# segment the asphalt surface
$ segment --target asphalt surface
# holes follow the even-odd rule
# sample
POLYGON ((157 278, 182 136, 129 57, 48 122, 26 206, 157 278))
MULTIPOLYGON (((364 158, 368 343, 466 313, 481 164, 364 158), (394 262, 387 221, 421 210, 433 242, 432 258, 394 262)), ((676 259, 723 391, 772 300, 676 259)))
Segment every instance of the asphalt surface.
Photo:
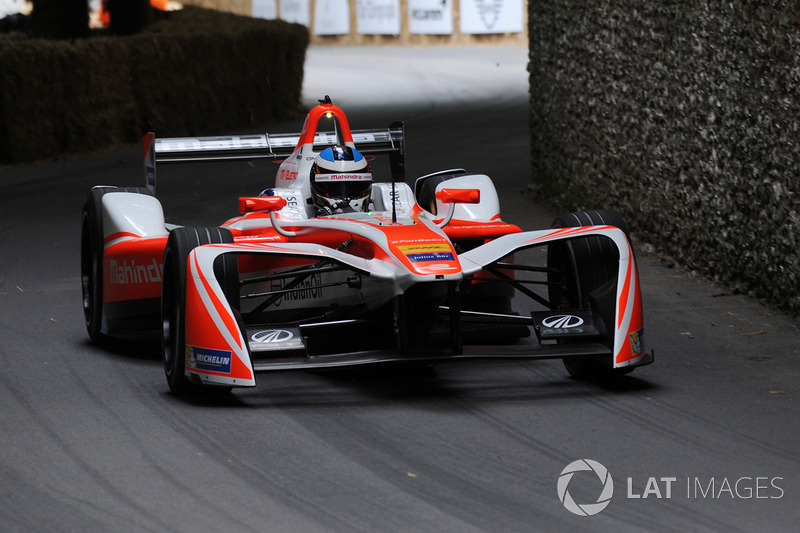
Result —
MULTIPOLYGON (((141 185, 140 147, 132 147, 52 162, 0 169, 0 531, 796 531, 800 518, 800 385, 800 337, 797 321, 746 297, 730 293, 661 259, 656 243, 637 243, 645 310, 645 340, 657 361, 610 386, 571 380, 559 361, 454 364, 438 366, 432 373, 372 371, 259 375, 259 386, 216 401, 188 402, 169 394, 157 348, 147 344, 98 347, 90 343, 83 324, 79 272, 79 228, 82 200, 92 184, 141 185), (575 516, 559 500, 558 479, 576 504, 596 503, 604 486, 594 472, 561 473, 580 458, 599 462, 612 475, 613 498, 594 516, 575 516)), ((383 49, 311 48, 307 62, 306 102, 328 94, 349 113, 354 128, 381 127, 398 118, 407 121, 409 175, 461 166, 493 176, 500 190, 504 218, 531 230, 549 225, 555 213, 529 196, 525 51, 521 49, 383 49)), ((270 183, 277 165, 237 163, 173 168, 161 174, 160 194, 170 222, 214 224, 236 214, 236 196, 255 194, 270 183)), ((300 122, 275 127, 299 129, 300 122)))

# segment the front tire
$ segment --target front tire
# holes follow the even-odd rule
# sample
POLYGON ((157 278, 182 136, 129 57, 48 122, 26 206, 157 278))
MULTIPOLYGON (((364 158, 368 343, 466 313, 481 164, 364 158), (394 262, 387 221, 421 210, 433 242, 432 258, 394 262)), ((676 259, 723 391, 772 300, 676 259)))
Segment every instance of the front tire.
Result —
POLYGON ((94 187, 86 197, 83 208, 81 232, 81 279, 83 306, 87 331, 92 341, 98 344, 108 340, 108 334, 103 325, 103 261, 104 239, 102 199, 105 194, 120 192, 142 194, 152 196, 152 192, 145 188, 137 187, 112 187, 94 187))
MULTIPOLYGON (((195 247, 207 244, 234 243, 230 230, 214 227, 210 228, 180 227, 170 233, 165 251, 164 262, 164 275, 162 283, 161 311, 162 319, 162 353, 166 378, 170 389, 174 394, 183 395, 198 391, 202 387, 188 380, 185 375, 186 355, 185 332, 186 325, 185 312, 187 261, 190 253, 195 247)), ((238 290, 238 270, 235 256, 224 255, 223 262, 224 277, 222 284, 234 304, 234 310, 238 304, 238 291, 235 296, 228 291, 238 290)), ((217 391, 231 388, 221 387, 217 391)))

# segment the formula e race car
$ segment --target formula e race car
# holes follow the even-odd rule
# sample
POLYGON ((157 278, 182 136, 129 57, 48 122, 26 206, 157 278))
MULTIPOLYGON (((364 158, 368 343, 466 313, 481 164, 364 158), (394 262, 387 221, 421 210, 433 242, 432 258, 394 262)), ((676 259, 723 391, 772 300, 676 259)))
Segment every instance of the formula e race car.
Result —
POLYGON ((551 229, 525 232, 501 219, 498 195, 489 177, 456 169, 426 175, 406 184, 403 123, 394 123, 386 129, 351 130, 344 112, 327 98, 309 112, 301 133, 164 139, 144 136, 145 188, 93 187, 83 207, 81 254, 83 304, 88 335, 96 342, 160 332, 166 378, 172 392, 183 393, 255 386, 258 371, 325 368, 378 363, 430 363, 471 358, 561 358, 570 374, 578 378, 612 376, 652 362, 653 356, 644 349, 642 305, 635 259, 620 216, 611 211, 592 211, 559 216, 551 229), (216 227, 183 227, 166 224, 161 203, 156 197, 156 164, 282 157, 274 186, 257 196, 239 198, 240 215, 216 227), (375 182, 366 156, 387 156, 392 181, 375 182))

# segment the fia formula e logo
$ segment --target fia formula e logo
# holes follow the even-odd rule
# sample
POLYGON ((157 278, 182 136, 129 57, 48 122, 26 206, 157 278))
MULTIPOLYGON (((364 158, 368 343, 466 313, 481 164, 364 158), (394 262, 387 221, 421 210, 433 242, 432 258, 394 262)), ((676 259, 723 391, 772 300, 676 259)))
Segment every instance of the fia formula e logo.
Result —
POLYGON ((584 321, 581 317, 566 314, 568 315, 561 315, 549 316, 542 321, 542 325, 549 328, 562 329, 574 328, 583 325, 584 321))

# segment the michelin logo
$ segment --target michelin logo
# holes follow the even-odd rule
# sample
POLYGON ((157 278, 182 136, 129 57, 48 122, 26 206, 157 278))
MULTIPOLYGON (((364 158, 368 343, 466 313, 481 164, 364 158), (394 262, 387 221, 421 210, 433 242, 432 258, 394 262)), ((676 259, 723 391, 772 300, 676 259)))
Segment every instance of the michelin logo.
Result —
POLYGON ((189 348, 188 367, 203 371, 228 374, 231 374, 231 360, 232 354, 230 351, 216 350, 191 346, 189 348))

